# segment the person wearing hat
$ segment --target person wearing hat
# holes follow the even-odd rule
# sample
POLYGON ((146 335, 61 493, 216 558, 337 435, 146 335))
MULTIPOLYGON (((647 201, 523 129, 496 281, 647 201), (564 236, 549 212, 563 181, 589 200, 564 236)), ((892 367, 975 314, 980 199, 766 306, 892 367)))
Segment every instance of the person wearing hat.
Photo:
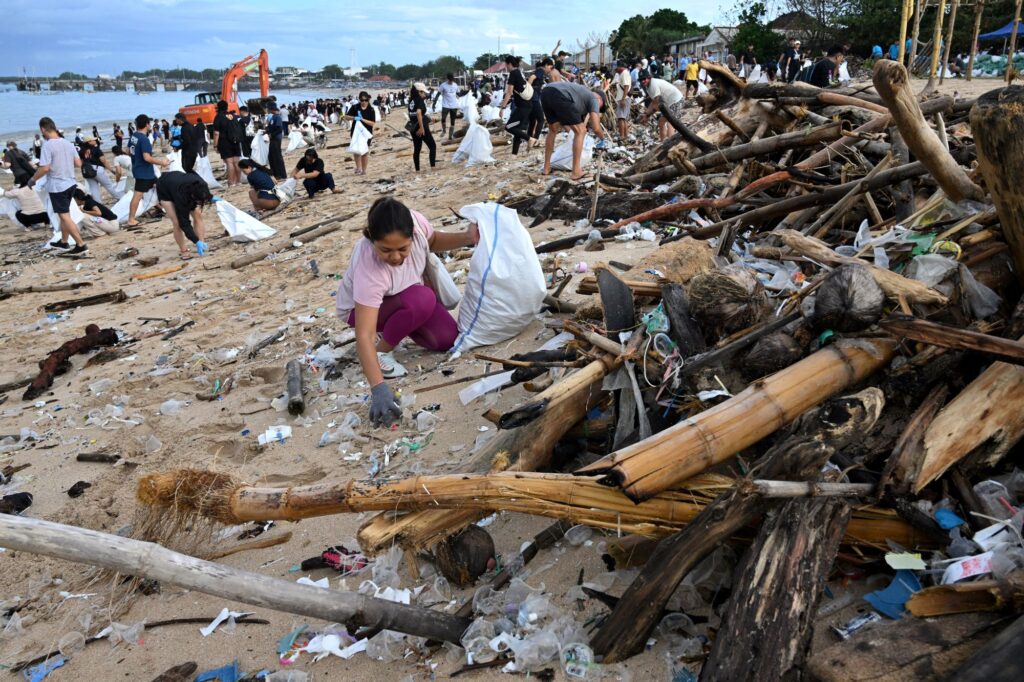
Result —
POLYGON ((446 81, 438 86, 438 93, 433 102, 435 107, 438 99, 440 98, 442 102, 442 112, 441 116, 442 132, 442 138, 447 133, 448 139, 453 139, 458 107, 459 86, 455 82, 455 78, 453 73, 450 72, 446 74, 446 81), (446 126, 450 116, 450 127, 446 126))
POLYGON ((629 71, 626 67, 626 60, 619 60, 616 65, 615 71, 612 77, 609 92, 614 101, 619 137, 623 142, 628 134, 632 103, 631 96, 633 84, 629 71))
MULTIPOLYGON (((651 101, 640 118, 640 124, 645 124, 650 116, 659 110, 663 103, 677 118, 681 116, 684 103, 683 93, 673 84, 659 78, 655 78, 648 72, 642 72, 640 76, 640 82, 651 101)), ((673 134, 674 130, 666 117, 662 116, 658 124, 660 139, 665 140, 673 134)))
POLYGON ((787 82, 791 83, 799 72, 802 64, 801 47, 801 41, 794 38, 789 38, 789 47, 784 51, 779 60, 780 75, 787 82))
POLYGON ((429 127, 430 119, 427 112, 426 101, 428 90, 425 84, 421 82, 415 82, 412 86, 409 93, 408 111, 409 121, 407 128, 412 135, 413 143, 413 158, 415 170, 420 172, 420 153, 425 143, 429 151, 429 163, 431 168, 436 167, 436 152, 437 148, 429 127))
POLYGON ((584 177, 581 165, 582 154, 588 123, 601 140, 597 148, 603 148, 606 135, 599 117, 607 108, 606 98, 607 94, 599 90, 593 91, 580 84, 566 81, 557 81, 546 85, 541 94, 542 106, 549 128, 545 143, 543 174, 548 176, 551 172, 551 160, 557 134, 564 129, 573 132, 572 149, 573 158, 571 180, 578 180, 584 177))
POLYGON ((98 203, 102 201, 101 185, 115 202, 123 196, 123 192, 119 191, 111 178, 109 174, 116 174, 105 155, 100 150, 97 138, 90 136, 86 136, 79 147, 79 154, 83 163, 82 170, 90 194, 93 200, 98 203), (87 163, 90 168, 86 168, 87 163))
POLYGON ((268 164, 276 181, 286 180, 288 174, 285 166, 281 147, 286 129, 278 104, 273 101, 268 104, 267 128, 269 138, 268 153, 268 164))

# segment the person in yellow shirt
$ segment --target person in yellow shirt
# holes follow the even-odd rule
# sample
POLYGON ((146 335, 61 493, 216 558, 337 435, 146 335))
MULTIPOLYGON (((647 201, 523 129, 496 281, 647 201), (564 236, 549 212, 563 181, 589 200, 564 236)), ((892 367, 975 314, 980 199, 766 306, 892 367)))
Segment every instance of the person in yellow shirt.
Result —
POLYGON ((685 70, 684 78, 686 85, 686 90, 685 95, 687 99, 690 97, 691 89, 694 97, 698 94, 698 80, 700 67, 698 62, 695 58, 690 61, 685 70))

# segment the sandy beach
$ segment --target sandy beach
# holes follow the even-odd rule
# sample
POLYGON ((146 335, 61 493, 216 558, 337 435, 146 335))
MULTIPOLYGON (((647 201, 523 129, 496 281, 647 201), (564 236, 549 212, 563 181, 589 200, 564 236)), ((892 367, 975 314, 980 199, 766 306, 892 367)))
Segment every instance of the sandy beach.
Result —
MULTIPOLYGON (((327 381, 307 371, 306 411, 298 419, 270 404, 284 391, 284 366, 290 359, 311 359, 318 343, 346 341, 346 325, 335 317, 333 296, 373 201, 387 192, 427 216, 438 230, 461 230, 449 210, 498 197, 542 193, 549 179, 540 176, 541 151, 512 157, 509 146, 495 146, 496 165, 468 168, 450 163, 453 147, 440 147, 437 170, 413 173, 409 141, 384 128, 373 142, 368 175, 356 177, 347 152, 348 125, 332 130, 322 157, 344 193, 297 200, 266 221, 279 232, 272 239, 246 245, 230 242, 210 206, 205 212, 211 253, 168 275, 133 279, 180 263, 168 219, 145 223, 142 229, 89 240, 89 259, 60 259, 39 250, 49 231, 26 232, 6 221, 0 223, 1 285, 25 286, 80 282, 92 285, 76 291, 19 294, 4 301, 5 322, 0 330, 0 384, 33 375, 44 356, 94 323, 140 339, 116 359, 89 366, 81 354, 37 402, 23 401, 17 388, 0 407, 0 435, 34 431, 39 440, 0 455, 0 466, 29 464, 3 490, 31 492, 35 500, 25 515, 129 536, 138 526, 135 484, 142 475, 185 467, 224 471, 252 484, 282 486, 368 478, 372 452, 403 437, 421 438, 409 414, 435 404, 436 429, 428 443, 414 453, 392 457, 382 476, 455 472, 479 437, 495 431, 482 412, 511 408, 531 395, 518 385, 463 406, 457 395, 468 383, 421 393, 439 382, 489 372, 497 367, 468 354, 455 360, 409 346, 396 352, 411 374, 394 383, 416 402, 398 429, 370 429, 364 400, 368 390, 357 364, 347 365, 339 379, 327 381), (242 255, 294 243, 289 233, 325 219, 354 212, 338 231, 236 270, 230 263, 242 255), (336 444, 317 447, 323 433, 349 411, 359 417, 366 442, 340 453, 336 444), (47 317, 40 307, 55 301, 121 290, 128 296, 124 302, 85 307, 47 317), (282 423, 293 428, 290 439, 260 447, 256 436, 282 423), (145 269, 116 256, 130 246, 160 261, 145 269), (121 455, 119 464, 78 463, 77 454, 100 451, 121 455), (197 398, 233 376, 234 389, 217 401, 197 398), (249 358, 253 344, 283 328, 284 338, 249 358), (168 341, 147 332, 193 323, 168 341), (177 414, 161 414, 161 405, 170 400, 187 402, 177 414), (92 485, 74 499, 65 492, 80 480, 92 485)), ((161 585, 159 593, 114 602, 110 578, 88 583, 89 571, 77 564, 8 551, 0 553, 0 600, 8 609, 18 605, 21 627, 0 637, 0 665, 9 666, 56 648, 69 633, 93 634, 112 622, 128 625, 174 618, 212 619, 224 606, 269 621, 202 636, 196 623, 146 629, 134 644, 90 643, 47 680, 150 680, 174 665, 195 660, 201 672, 238 660, 243 671, 280 670, 277 640, 304 624, 315 631, 329 624, 161 585), (90 595, 61 597, 61 590, 90 595)), ((292 534, 284 544, 237 553, 219 560, 228 565, 287 580, 328 578, 332 589, 356 590, 368 574, 339 578, 333 570, 299 571, 299 563, 336 544, 356 549, 355 534, 369 513, 277 523, 260 538, 292 534)), ((595 600, 577 601, 566 594, 581 582, 607 578, 600 556, 605 535, 596 531, 578 547, 565 540, 539 554, 521 576, 582 625, 608 609, 595 600)), ((463 665, 464 658, 443 648, 426 657, 414 653, 391 662, 372 661, 363 653, 345 661, 333 656, 317 662, 304 653, 288 669, 305 671, 311 680, 423 680, 445 677, 463 665)), ((595 672, 593 679, 667 679, 670 673, 666 642, 659 638, 640 656, 595 672)), ((552 521, 503 511, 487 527, 505 558, 552 521)), ((654 242, 612 243, 600 254, 570 248, 565 263, 638 262, 657 248, 654 242)), ((510 342, 477 350, 500 357, 535 349, 552 335, 541 316, 510 342)), ((436 574, 428 561, 405 556, 399 570, 403 587, 433 586, 436 574)), ((939 91, 968 98, 1001 86, 993 79, 947 81, 939 91)), ((551 219, 529 231, 535 244, 571 234, 574 225, 551 219)), ((249 209, 246 185, 214 192, 240 209, 249 209)), ((239 544, 241 529, 234 529, 210 543, 223 551, 239 544)), ((474 594, 474 588, 452 590, 446 610, 453 611, 474 594)), ((837 623, 856 615, 856 599, 831 615, 837 623)), ((617 574, 607 592, 621 594, 633 574, 617 574)), ((815 647, 836 641, 825 625, 816 634, 815 647)), ((572 302, 590 301, 570 284, 563 297, 572 302)), ((465 675, 480 680, 504 677, 495 669, 465 675)), ((398 111, 386 120, 397 129, 405 123, 398 111)), ((1 679, 20 679, 20 673, 0 672, 1 679)), ((300 151, 285 155, 290 170, 300 151)), ((568 679, 554 662, 555 679, 568 679)), ((0 186, 10 187, 11 175, 2 175, 0 186)), ((215 173, 223 167, 211 149, 215 173)))

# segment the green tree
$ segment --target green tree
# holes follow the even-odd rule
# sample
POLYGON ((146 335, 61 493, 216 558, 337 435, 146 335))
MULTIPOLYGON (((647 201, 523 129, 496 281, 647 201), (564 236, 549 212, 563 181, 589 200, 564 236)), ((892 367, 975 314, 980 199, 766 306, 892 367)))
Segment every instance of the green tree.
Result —
POLYGON ((332 80, 341 79, 344 75, 344 71, 338 64, 330 64, 323 67, 322 74, 325 79, 332 80))
POLYGON ((729 50, 734 53, 746 50, 748 46, 753 46, 756 57, 760 64, 764 64, 766 60, 777 57, 781 48, 781 37, 769 28, 766 21, 767 9, 763 2, 755 2, 741 10, 738 19, 738 28, 729 50))
POLYGON ((369 67, 369 71, 371 75, 385 75, 395 79, 397 68, 393 65, 382 61, 377 64, 369 67))
POLYGON ((87 80, 88 78, 86 75, 68 71, 64 71, 56 78, 59 80, 87 80))
POLYGON ((667 8, 658 10, 649 16, 635 15, 623 21, 610 37, 609 44, 617 56, 645 56, 653 53, 662 54, 667 43, 690 35, 707 31, 708 27, 699 25, 689 20, 684 13, 667 8))
POLYGON ((456 74, 466 70, 466 65, 458 56, 443 55, 434 60, 429 61, 423 64, 420 68, 420 76, 426 78, 432 77, 437 78, 443 78, 445 74, 450 72, 456 74))
POLYGON ((395 76, 396 80, 404 81, 413 80, 420 77, 421 69, 420 65, 411 64, 407 64, 397 68, 395 76))
POLYGON ((473 70, 485 70, 490 67, 501 59, 500 55, 488 52, 477 57, 473 64, 473 70))

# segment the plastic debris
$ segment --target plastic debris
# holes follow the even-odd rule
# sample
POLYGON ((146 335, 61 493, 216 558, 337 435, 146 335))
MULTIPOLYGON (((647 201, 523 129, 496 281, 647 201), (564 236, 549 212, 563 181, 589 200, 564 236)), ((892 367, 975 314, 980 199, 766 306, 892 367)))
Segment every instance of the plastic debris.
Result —
POLYGON ((218 615, 206 626, 199 629, 204 638, 209 636, 223 623, 227 621, 229 627, 234 627, 236 618, 252 615, 251 612, 239 612, 231 611, 225 606, 218 615))
POLYGON ((913 572, 908 570, 898 570, 888 587, 865 595, 864 599, 885 616, 895 620, 900 619, 905 612, 905 605, 910 596, 921 589, 921 583, 913 572))

